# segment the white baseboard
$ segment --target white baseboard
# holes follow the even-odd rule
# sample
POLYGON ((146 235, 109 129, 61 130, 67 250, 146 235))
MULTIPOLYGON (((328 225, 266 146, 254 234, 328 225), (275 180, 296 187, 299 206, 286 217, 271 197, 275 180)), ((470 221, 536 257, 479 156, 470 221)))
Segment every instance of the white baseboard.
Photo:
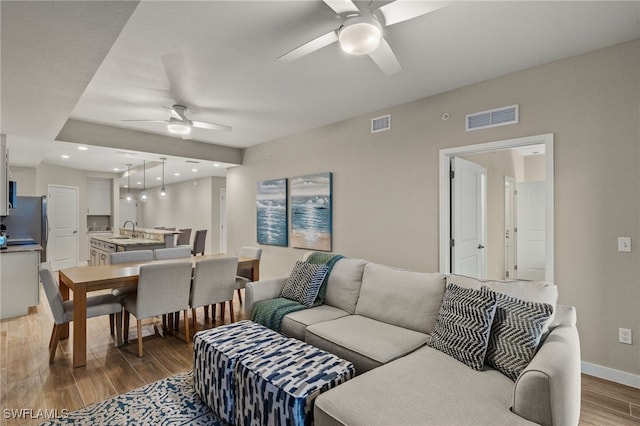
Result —
POLYGON ((581 362, 581 369, 582 373, 586 374, 611 381, 636 388, 640 388, 640 375, 638 375, 590 363, 585 362, 581 362))

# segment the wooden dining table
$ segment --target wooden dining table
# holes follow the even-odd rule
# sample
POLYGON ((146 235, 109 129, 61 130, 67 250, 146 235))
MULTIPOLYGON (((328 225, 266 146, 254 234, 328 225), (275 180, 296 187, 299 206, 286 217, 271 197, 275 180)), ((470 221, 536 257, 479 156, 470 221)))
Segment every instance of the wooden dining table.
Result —
MULTIPOLYGON (((83 266, 59 270, 59 288, 63 300, 69 300, 69 290, 73 291, 73 304, 74 308, 73 325, 73 367, 86 366, 86 326, 87 292, 125 287, 137 287, 140 266, 147 264, 167 263, 187 260, 183 259, 158 260, 142 262, 94 266, 83 266)), ((259 259, 244 257, 238 257, 238 265, 244 268, 250 267, 252 271, 252 281, 259 281, 259 259)), ((213 254, 201 256, 191 256, 190 260, 195 268, 196 262, 207 259, 230 257, 224 254, 213 254)), ((61 338, 69 338, 69 326, 67 322, 61 329, 61 338)))

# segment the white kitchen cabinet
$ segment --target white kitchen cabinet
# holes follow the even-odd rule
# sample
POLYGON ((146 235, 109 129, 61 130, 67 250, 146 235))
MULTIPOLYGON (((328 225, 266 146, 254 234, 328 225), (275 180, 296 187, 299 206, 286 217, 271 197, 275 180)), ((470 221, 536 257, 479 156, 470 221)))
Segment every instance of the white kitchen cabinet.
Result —
POLYGON ((87 181, 87 215, 111 216, 111 184, 109 180, 105 179, 91 179, 87 181))
POLYGON ((8 152, 6 146, 6 135, 0 135, 0 216, 4 216, 8 215, 9 209, 8 207, 9 203, 9 189, 8 152))
POLYGON ((28 307, 39 305, 39 276, 38 272, 40 260, 40 251, 34 250, 30 251, 7 252, 0 254, 0 319, 9 318, 28 314, 28 307))

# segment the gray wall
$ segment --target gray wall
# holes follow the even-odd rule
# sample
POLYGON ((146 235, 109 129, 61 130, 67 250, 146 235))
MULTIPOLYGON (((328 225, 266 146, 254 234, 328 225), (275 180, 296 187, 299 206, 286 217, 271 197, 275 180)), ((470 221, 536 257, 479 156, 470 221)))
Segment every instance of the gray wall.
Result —
MULTIPOLYGON (((617 327, 631 328, 640 338, 640 246, 631 253, 617 253, 617 236, 629 236, 640 242, 640 40, 635 41, 541 66, 341 122, 247 149, 242 166, 230 169, 227 175, 229 251, 256 243, 256 181, 324 172, 334 173, 334 253, 421 271, 438 270, 438 159, 439 149, 548 133, 555 134, 555 279, 560 291, 559 303, 577 306, 583 361, 633 374, 640 374, 638 337, 631 346, 617 343, 617 327), (516 103, 520 105, 520 124, 472 132, 464 132, 464 115, 516 103), (370 135, 370 118, 391 112, 392 130, 370 135), (444 112, 451 114, 448 121, 440 119, 444 112)), ((265 278, 287 275, 303 253, 298 249, 264 246, 260 275, 265 278)))

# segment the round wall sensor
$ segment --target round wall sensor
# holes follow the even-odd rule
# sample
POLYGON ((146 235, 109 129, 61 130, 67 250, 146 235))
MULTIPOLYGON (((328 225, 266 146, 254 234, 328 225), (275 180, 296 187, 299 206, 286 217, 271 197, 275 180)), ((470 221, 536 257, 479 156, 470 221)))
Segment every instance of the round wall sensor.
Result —
POLYGON ((443 113, 442 116, 442 120, 446 120, 445 121, 449 119, 449 113, 443 113))

